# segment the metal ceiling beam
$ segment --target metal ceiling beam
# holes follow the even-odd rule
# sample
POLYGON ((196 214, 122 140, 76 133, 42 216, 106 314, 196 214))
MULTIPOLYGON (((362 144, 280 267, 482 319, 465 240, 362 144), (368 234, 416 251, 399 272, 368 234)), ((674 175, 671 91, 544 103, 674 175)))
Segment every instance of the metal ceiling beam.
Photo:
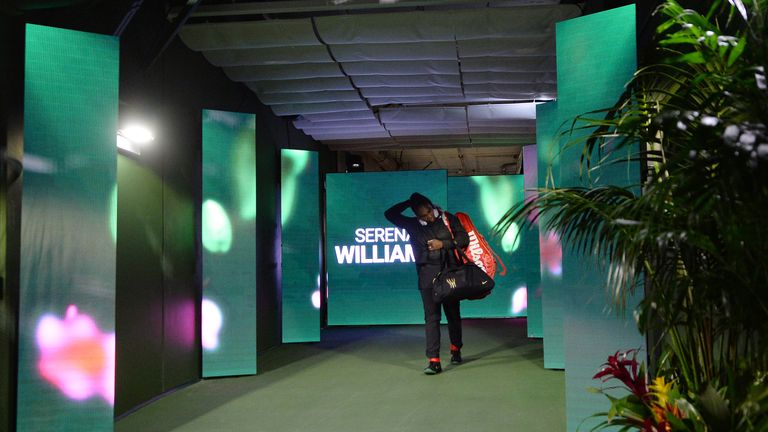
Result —
MULTIPOLYGON (((195 12, 193 17, 217 17, 251 15, 274 14, 299 13, 380 9, 429 7, 440 6, 467 5, 486 5, 496 3, 485 0, 353 0, 297 0, 293 1, 285 0, 283 1, 249 2, 204 5, 195 12)), ((561 2, 554 0, 520 0, 514 2, 506 1, 504 6, 511 6, 511 3, 522 5, 557 4, 561 2)), ((178 9, 173 9, 170 15, 171 18, 178 14, 178 9)))
POLYGON ((151 51, 153 56, 146 69, 150 69, 160 57, 175 38, 180 30, 191 16, 199 7, 203 0, 188 0, 187 4, 185 5, 173 19, 168 27, 170 31, 164 39, 161 45, 151 51))

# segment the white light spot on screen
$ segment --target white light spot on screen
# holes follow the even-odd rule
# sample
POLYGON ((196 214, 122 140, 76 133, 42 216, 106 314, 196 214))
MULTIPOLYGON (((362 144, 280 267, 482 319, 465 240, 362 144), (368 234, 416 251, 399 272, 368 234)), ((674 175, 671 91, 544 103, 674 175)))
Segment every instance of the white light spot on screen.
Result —
POLYGON ((312 303, 314 308, 319 309, 320 309, 321 305, 321 295, 319 290, 315 291, 314 291, 311 297, 312 303))
POLYGON ((524 286, 516 289, 512 297, 512 314, 518 314, 522 312, 527 309, 527 288, 524 286))
POLYGON ((56 168, 53 161, 47 158, 27 153, 26 153, 23 160, 24 162, 24 170, 36 173, 45 174, 51 174, 57 172, 56 168))
POLYGON ((232 241, 232 226, 228 214, 221 204, 213 200, 209 199, 203 203, 202 210, 202 243, 206 250, 213 253, 225 253, 229 251, 232 241))
POLYGON ((511 253, 515 251, 519 248, 520 244, 519 228, 516 223, 512 223, 504 235, 502 239, 502 246, 503 250, 507 253, 511 253))
POLYGON ((208 299, 204 298, 202 302, 202 332, 201 336, 203 348, 209 351, 212 351, 217 349, 219 342, 219 332, 222 326, 223 321, 223 317, 220 309, 216 303, 208 299))

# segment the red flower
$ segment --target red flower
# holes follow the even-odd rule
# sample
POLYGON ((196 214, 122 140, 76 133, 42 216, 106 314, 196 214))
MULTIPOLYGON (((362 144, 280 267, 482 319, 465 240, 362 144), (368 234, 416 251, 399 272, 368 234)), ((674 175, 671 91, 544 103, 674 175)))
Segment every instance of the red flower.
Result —
POLYGON ((613 379, 619 380, 635 395, 642 400, 646 401, 650 400, 650 396, 645 375, 639 368, 639 364, 637 360, 638 349, 632 349, 625 352, 618 351, 613 355, 608 357, 607 362, 603 364, 601 370, 593 376, 593 379, 599 379, 603 382, 613 379))

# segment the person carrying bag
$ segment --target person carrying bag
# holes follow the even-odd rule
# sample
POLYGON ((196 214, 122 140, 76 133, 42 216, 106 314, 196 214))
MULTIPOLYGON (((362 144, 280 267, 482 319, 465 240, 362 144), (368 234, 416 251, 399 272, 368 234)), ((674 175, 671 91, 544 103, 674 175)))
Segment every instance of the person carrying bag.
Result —
POLYGON ((445 313, 450 341, 451 364, 456 365, 462 363, 461 349, 463 345, 460 306, 459 300, 447 299, 435 303, 433 296, 433 281, 446 265, 451 268, 458 266, 458 257, 452 253, 455 250, 467 248, 470 242, 468 235, 454 215, 436 206, 426 197, 418 193, 413 193, 408 200, 393 205, 383 213, 387 220, 396 226, 407 230, 413 251, 418 283, 418 288, 424 311, 426 356, 429 362, 423 372, 428 375, 435 375, 442 371, 440 356, 440 332, 441 310, 445 313), (443 220, 448 220, 454 229, 451 233, 443 220), (415 217, 402 214, 409 209, 415 217))

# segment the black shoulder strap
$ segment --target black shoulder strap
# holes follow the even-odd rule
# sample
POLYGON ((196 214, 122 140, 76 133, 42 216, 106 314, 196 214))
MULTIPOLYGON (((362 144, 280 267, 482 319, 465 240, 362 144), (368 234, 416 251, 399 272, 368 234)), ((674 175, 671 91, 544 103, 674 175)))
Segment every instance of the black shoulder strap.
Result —
MULTIPOLYGON (((444 211, 442 217, 443 215, 443 221, 451 236, 454 241, 455 246, 455 239, 451 225, 451 217, 456 217, 451 214, 444 211)), ((471 263, 474 261, 468 257, 462 249, 462 248, 458 247, 454 247, 454 249, 457 253, 459 255, 464 259, 464 263, 471 263)), ((458 261, 461 261, 461 259, 457 256, 458 261)))

